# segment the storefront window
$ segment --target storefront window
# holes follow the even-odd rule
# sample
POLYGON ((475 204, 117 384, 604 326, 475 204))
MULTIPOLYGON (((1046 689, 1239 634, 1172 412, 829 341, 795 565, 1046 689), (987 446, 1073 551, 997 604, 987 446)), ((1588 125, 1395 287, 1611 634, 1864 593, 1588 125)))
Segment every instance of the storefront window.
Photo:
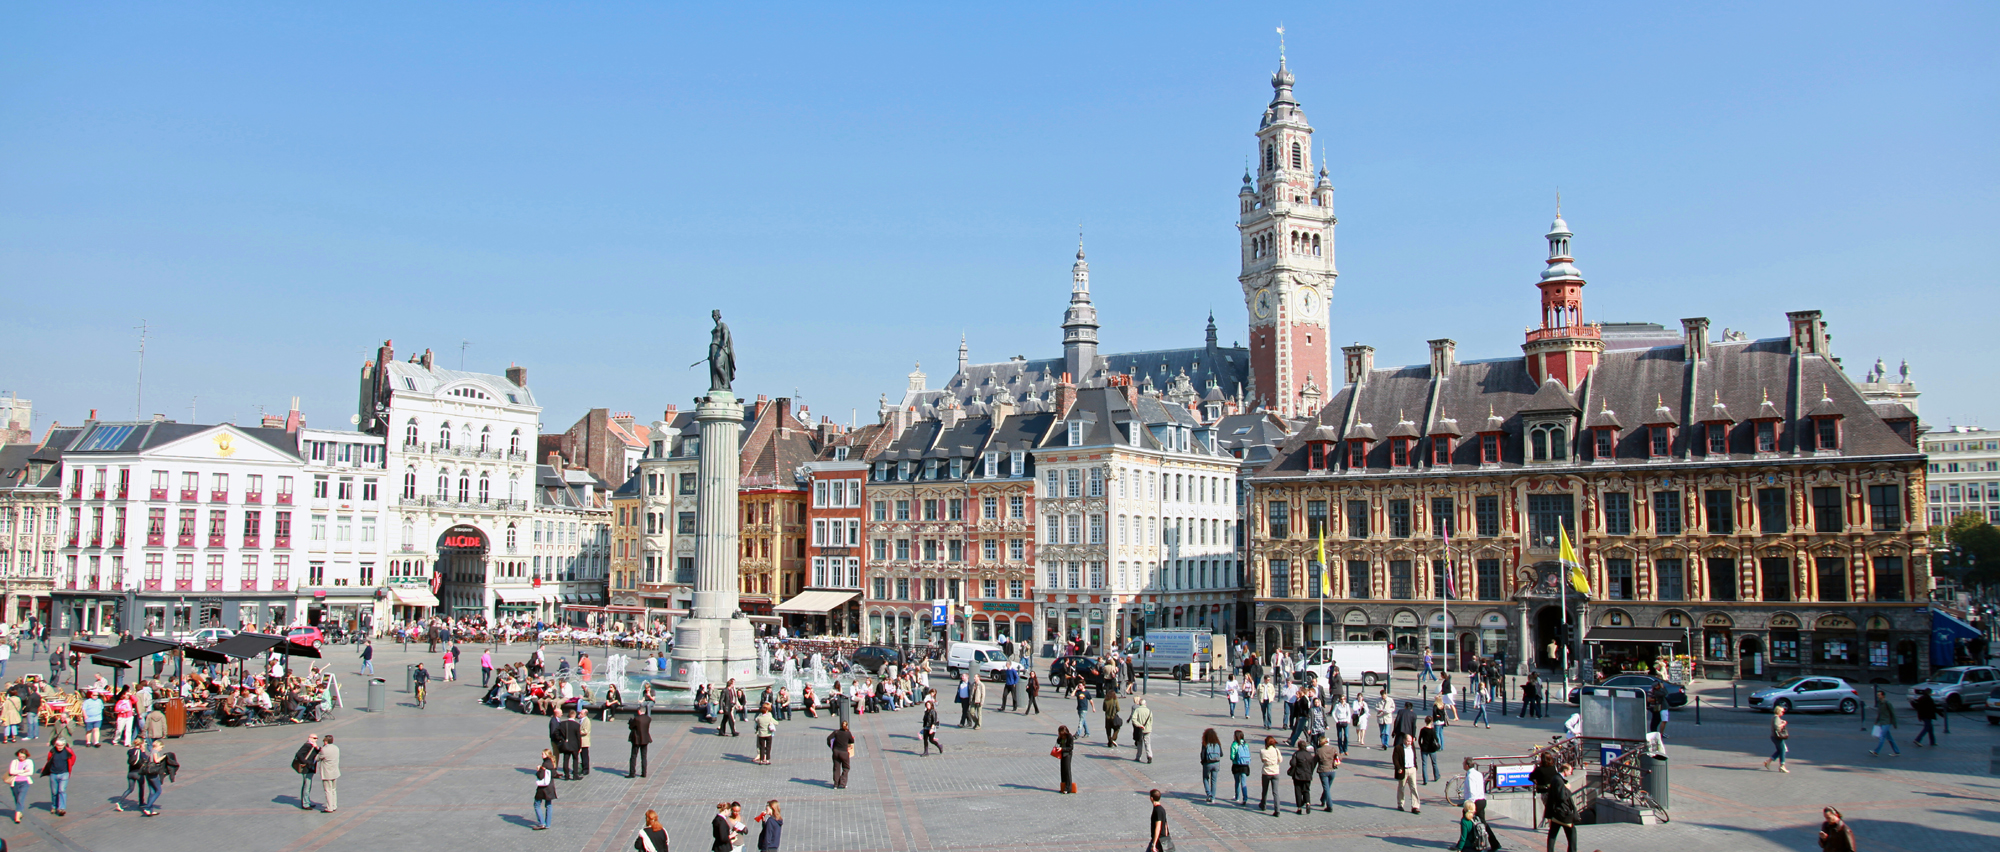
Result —
POLYGON ((1867 643, 1869 666, 1874 667, 1886 667, 1890 665, 1890 649, 1889 642, 1885 639, 1871 639, 1867 643))
POLYGON ((1712 628, 1705 629, 1705 639, 1706 657, 1710 660, 1729 660, 1731 656, 1732 644, 1729 630, 1725 628, 1712 628))
POLYGON ((1799 633, 1795 630, 1774 630, 1771 635, 1771 655, 1774 662, 1794 662, 1798 661, 1799 643, 1799 633))
POLYGON ((1817 662, 1831 664, 1849 665, 1854 662, 1851 655, 1852 647, 1852 641, 1844 638, 1822 638, 1818 640, 1817 662))

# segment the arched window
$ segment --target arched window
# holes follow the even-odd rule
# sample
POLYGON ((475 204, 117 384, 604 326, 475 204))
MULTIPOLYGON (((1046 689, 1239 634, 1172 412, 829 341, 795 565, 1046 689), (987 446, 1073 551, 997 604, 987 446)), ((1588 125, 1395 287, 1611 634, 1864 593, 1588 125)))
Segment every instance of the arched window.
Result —
POLYGON ((491 451, 490 441, 491 435, 490 427, 486 427, 481 430, 479 438, 479 450, 483 453, 491 451))
POLYGON ((466 473, 461 472, 458 481, 458 500, 463 503, 471 501, 471 479, 466 473))
POLYGON ((469 448, 473 446, 472 439, 472 433, 469 424, 461 426, 459 432, 460 448, 469 448))
POLYGON ((1565 459, 1567 455, 1566 430, 1560 427, 1555 427, 1550 430, 1550 446, 1551 458, 1557 460, 1565 459))
POLYGON ((1304 169, 1302 145, 1296 142, 1292 144, 1291 157, 1291 167, 1294 169, 1304 169))
POLYGON ((437 499, 441 501, 449 501, 449 475, 448 471, 440 470, 438 477, 437 499))
POLYGON ((521 440, 520 431, 516 428, 512 433, 510 440, 509 452, 517 456, 521 453, 521 440))
POLYGON ((411 418, 406 425, 405 436, 405 446, 415 446, 419 444, 419 429, 417 419, 411 418))
POLYGON ((417 483, 417 474, 413 471, 409 471, 404 474, 402 498, 408 500, 416 499, 417 483))
POLYGON ((1264 171, 1268 172, 1274 169, 1276 164, 1274 147, 1267 144, 1264 150, 1264 171))
POLYGON ((515 524, 509 523, 506 529, 505 536, 505 545, 509 554, 516 550, 518 532, 515 524))
POLYGON ((1548 440, 1547 430, 1543 428, 1537 428, 1531 431, 1530 440, 1530 451, 1531 459, 1535 461, 1546 461, 1548 457, 1548 440))
POLYGON ((449 449, 451 445, 451 433, 449 421, 441 424, 439 428, 439 447, 449 449))
POLYGON ((491 501, 491 495, 490 480, 488 474, 482 473, 478 482, 478 498, 481 503, 486 503, 491 501))
POLYGON ((1311 244, 1312 248, 1312 254, 1315 256, 1322 256, 1322 248, 1320 235, 1313 235, 1311 244))
POLYGON ((512 476, 509 480, 508 500, 513 501, 519 500, 519 476, 512 476))

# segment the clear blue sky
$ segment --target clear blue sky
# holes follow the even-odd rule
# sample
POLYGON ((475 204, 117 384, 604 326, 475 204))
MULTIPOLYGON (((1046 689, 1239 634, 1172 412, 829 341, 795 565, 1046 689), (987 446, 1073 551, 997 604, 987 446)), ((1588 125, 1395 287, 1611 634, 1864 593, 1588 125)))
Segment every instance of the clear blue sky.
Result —
MULTIPOLYGON (((1229 4, 979 9, 965 5, 429 4, 9 4, 0 10, 0 284, 6 292, 0 389, 36 400, 38 424, 133 414, 136 325, 152 324, 143 414, 247 421, 299 394, 311 424, 340 429, 353 411, 357 369, 385 337, 404 355, 430 347, 444 364, 494 372, 523 363, 553 432, 596 405, 652 417, 700 392, 708 309, 724 309, 740 347, 740 392, 801 395, 816 413, 864 419, 920 358, 936 386, 949 373, 961 330, 976 361, 1057 355, 1076 227, 1085 226, 1106 351, 1197 345, 1212 306, 1227 342, 1244 339, 1233 204, 1276 59, 1276 10, 1229 4)), ((1333 161, 1340 219, 1333 337, 1376 345, 1382 363, 1421 363, 1427 338, 1456 337, 1462 358, 1518 355, 1558 187, 1585 275, 1588 318, 1666 322, 1697 315, 1759 337, 1782 335, 1784 310, 1821 308, 1852 374, 1878 358, 1911 361, 1929 424, 2000 423, 1995 391, 1997 7, 1991 4, 1316 4, 1283 13, 1299 97, 1333 161)))

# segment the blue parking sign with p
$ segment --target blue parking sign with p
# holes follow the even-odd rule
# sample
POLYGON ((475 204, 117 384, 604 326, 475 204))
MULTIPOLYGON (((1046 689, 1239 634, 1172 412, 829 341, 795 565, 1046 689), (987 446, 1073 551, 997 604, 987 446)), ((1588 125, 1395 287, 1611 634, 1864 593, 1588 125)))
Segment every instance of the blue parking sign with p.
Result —
POLYGON ((934 601, 932 608, 932 626, 945 626, 949 623, 948 603, 943 601, 934 601))

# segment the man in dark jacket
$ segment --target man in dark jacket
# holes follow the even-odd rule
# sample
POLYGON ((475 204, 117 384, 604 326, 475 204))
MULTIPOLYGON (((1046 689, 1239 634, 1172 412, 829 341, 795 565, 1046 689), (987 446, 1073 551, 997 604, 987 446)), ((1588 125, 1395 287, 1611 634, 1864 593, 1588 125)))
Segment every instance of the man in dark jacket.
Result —
POLYGON ((733 677, 717 695, 717 702, 719 718, 717 722, 717 736, 740 736, 737 730, 735 710, 740 699, 733 677))
POLYGON ((1922 729, 1913 741, 1913 747, 1923 745, 1924 738, 1928 736, 1933 747, 1938 745, 1933 723, 1939 714, 1939 706, 1928 689, 1920 689, 1913 705, 1918 719, 1922 724, 1922 729))
POLYGON ((568 716, 564 711, 557 709, 557 715, 560 719, 560 734, 561 776, 566 780, 579 780, 579 757, 582 745, 581 726, 577 720, 568 716))
POLYGON ((828 736, 827 741, 833 764, 833 784, 836 789, 846 789, 854 747, 854 737, 846 723, 842 722, 839 727, 828 736))
POLYGON ((649 707, 641 705, 628 723, 628 739, 631 749, 628 759, 628 777, 633 777, 635 767, 637 777, 646 777, 647 763, 647 748, 651 743, 649 707))
POLYGON ((291 766, 301 777, 301 787, 298 806, 305 810, 310 810, 314 807, 310 797, 310 786, 317 771, 320 749, 318 734, 311 734, 302 746, 295 753, 291 766))
POLYGON ((1287 773, 1293 782, 1297 812, 1302 815, 1308 812, 1312 781, 1317 772, 1318 756, 1310 744, 1302 743, 1289 762, 1287 773))

